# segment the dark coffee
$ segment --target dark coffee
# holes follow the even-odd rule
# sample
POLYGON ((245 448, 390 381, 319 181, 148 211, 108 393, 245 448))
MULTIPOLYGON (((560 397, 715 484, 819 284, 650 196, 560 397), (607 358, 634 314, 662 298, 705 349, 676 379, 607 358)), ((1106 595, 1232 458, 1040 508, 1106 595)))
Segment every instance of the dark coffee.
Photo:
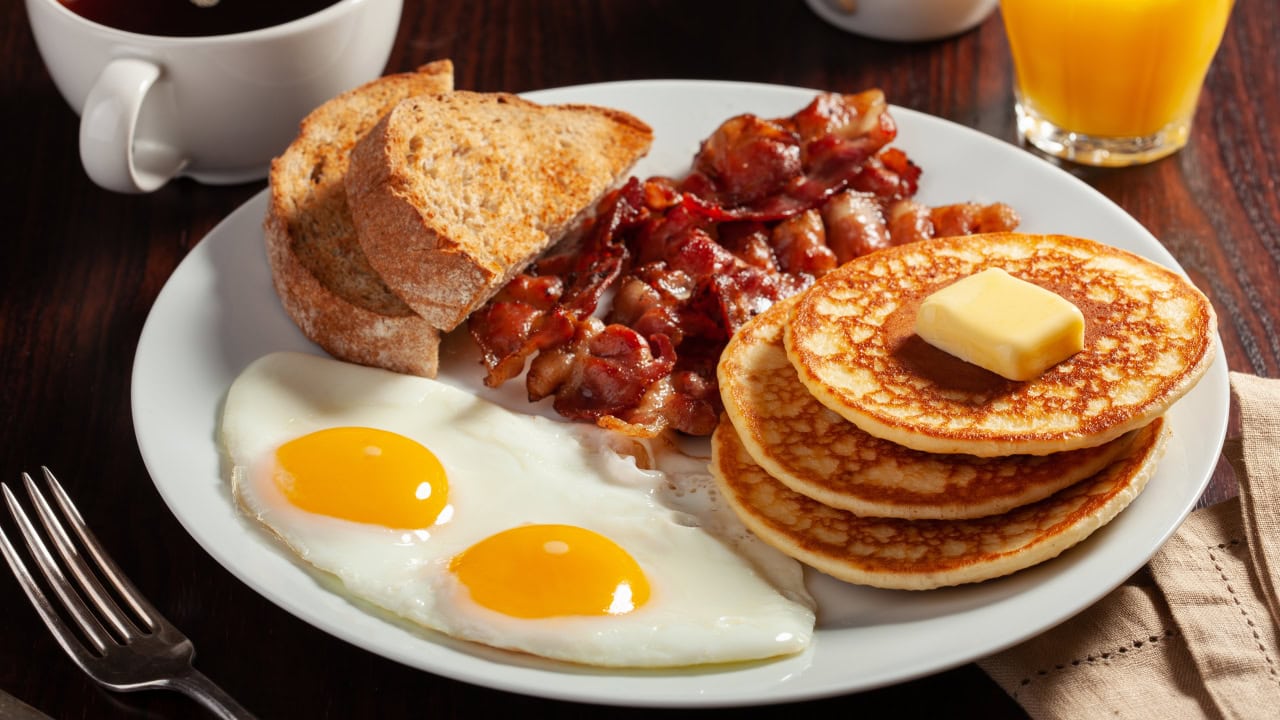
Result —
POLYGON ((58 0, 68 9, 94 22, 128 32, 165 36, 202 36, 230 34, 265 28, 303 17, 335 4, 338 0, 58 0))

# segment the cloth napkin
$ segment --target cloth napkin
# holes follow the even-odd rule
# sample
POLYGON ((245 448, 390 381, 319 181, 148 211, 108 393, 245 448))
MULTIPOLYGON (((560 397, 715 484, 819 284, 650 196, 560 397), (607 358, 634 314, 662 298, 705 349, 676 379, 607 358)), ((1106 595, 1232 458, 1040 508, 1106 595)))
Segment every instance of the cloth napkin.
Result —
POLYGON ((1223 451, 1239 483, 1239 497, 1193 512, 1175 534, 1138 574, 1082 614, 1035 638, 978 663, 1036 720, 1119 718, 1280 718, 1280 603, 1277 598, 1280 569, 1280 381, 1231 372, 1230 383, 1240 414, 1240 438, 1228 439, 1223 451))

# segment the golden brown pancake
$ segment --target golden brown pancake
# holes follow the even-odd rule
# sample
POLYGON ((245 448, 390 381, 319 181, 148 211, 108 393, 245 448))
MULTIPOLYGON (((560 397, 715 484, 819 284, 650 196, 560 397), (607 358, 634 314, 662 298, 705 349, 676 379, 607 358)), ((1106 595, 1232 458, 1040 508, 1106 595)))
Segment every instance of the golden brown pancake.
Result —
POLYGON ((997 514, 1043 498, 1098 472, 1126 451, 1133 438, 1132 432, 1101 446, 1043 456, 1026 455, 986 458, 969 455, 938 455, 917 451, 873 437, 819 403, 799 380, 783 346, 784 327, 797 298, 791 298, 776 304, 739 330, 723 352, 718 369, 719 386, 726 413, 753 460, 789 488, 829 506, 866 516, 957 519, 997 514))
POLYGON ((1057 235, 993 234, 931 240, 879 251, 854 260, 822 277, 796 304, 786 331, 786 349, 804 384, 819 401, 872 435, 922 451, 990 456, 1052 453, 1099 445, 1151 422, 1195 385, 1213 360, 1216 317, 1207 298, 1182 276, 1131 253, 1093 241, 1057 235), (1081 309, 1086 321, 1084 349, 1029 382, 1011 381, 934 348, 913 333, 917 309, 925 297, 951 283, 990 267, 1000 267, 1019 278, 1058 293, 1081 309))
POLYGON ((748 528, 769 545, 825 573, 848 582, 884 588, 920 590, 980 581, 1006 575, 1055 557, 1111 520, 1138 495, 1153 474, 1167 434, 1161 418, 1140 431, 1128 453, 1098 474, 1045 499, 1000 515, 968 520, 913 520, 861 517, 822 504, 787 488, 757 465, 741 443, 731 423, 723 418, 712 438, 712 473, 722 494, 748 528))

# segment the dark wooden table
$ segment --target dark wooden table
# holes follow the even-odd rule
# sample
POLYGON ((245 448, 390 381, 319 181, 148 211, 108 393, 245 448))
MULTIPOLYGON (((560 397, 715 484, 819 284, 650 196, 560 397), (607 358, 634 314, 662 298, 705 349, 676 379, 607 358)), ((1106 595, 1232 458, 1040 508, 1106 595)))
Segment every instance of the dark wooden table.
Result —
MULTIPOLYGON (((263 718, 470 717, 491 709, 526 716, 648 717, 650 710, 610 709, 511 695, 442 679, 349 646, 297 620, 240 583, 199 548, 167 510, 143 468, 130 423, 129 376, 139 331, 158 292, 182 258, 219 220, 264 187, 264 182, 210 188, 183 179, 145 197, 111 194, 88 182, 76 151, 77 119, 55 90, 35 49, 21 4, 12 0, 0 8, 0 136, 3 140, 0 215, 0 480, 48 463, 58 471, 102 540, 153 602, 190 635, 199 649, 199 666, 263 718)), ((409 0, 388 70, 405 70, 435 58, 453 58, 460 89, 516 91, 633 78, 697 78, 754 81, 853 91, 879 85, 892 102, 949 119, 1011 142, 1015 139, 1008 48, 998 13, 970 34, 936 43, 894 44, 862 39, 825 25, 800 2, 517 0, 409 0)), ((1268 0, 1240 0, 1211 72, 1188 149, 1150 166, 1120 170, 1068 169, 1121 205, 1159 238, 1216 305, 1230 369, 1280 377, 1280 22, 1268 0)), ((201 712, 188 699, 167 692, 115 695, 102 691, 76 669, 48 635, 14 582, 0 576, 0 687, 57 718, 196 717, 201 712)), ((1023 717, 1020 708, 972 664, 910 682, 854 695, 759 709, 761 714, 1023 717)), ((1202 504, 1235 494, 1231 474, 1220 465, 1202 504)))

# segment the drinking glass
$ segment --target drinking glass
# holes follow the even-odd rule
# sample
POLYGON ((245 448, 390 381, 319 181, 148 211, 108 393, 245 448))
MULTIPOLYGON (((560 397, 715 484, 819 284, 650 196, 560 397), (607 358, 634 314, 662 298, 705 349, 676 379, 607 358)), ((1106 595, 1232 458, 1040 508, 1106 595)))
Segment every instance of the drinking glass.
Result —
POLYGON ((1016 109, 1019 134, 1030 144, 1051 155, 1089 165, 1120 166, 1146 163, 1176 152, 1186 144, 1201 87, 1224 32, 1234 0, 1000 0, 1016 74, 1016 109))

